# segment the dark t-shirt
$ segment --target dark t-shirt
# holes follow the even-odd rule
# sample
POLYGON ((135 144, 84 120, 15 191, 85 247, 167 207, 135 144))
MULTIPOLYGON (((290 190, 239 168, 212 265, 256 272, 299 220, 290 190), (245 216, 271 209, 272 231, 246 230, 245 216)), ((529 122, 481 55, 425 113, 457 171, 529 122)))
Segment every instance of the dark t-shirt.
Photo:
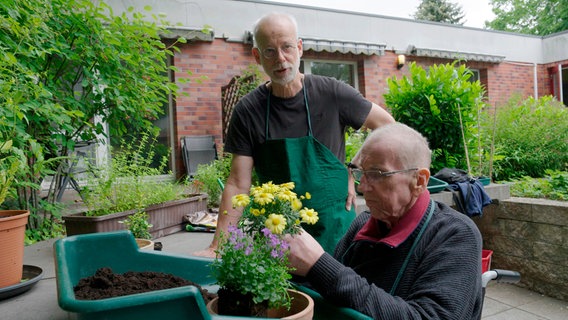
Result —
MULTIPOLYGON (((343 164, 345 157, 345 131, 347 127, 360 128, 365 121, 370 111, 372 103, 364 98, 359 92, 350 86, 333 78, 306 74, 304 82, 307 97, 312 128, 314 137, 329 148, 343 164)), ((266 123, 268 88, 263 84, 242 98, 236 105, 233 112, 224 148, 225 152, 254 157, 255 149, 266 140, 266 123)), ((308 123, 303 89, 295 97, 283 99, 270 95, 269 139, 302 137, 308 135, 308 123)))

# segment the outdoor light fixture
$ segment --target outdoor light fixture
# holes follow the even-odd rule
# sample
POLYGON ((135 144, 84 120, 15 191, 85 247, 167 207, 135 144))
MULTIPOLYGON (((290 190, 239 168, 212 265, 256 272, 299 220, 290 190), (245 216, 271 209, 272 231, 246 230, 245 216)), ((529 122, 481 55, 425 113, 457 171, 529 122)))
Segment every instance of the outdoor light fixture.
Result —
POLYGON ((401 54, 397 56, 397 69, 399 69, 399 70, 404 66, 405 62, 405 56, 402 54, 401 54))

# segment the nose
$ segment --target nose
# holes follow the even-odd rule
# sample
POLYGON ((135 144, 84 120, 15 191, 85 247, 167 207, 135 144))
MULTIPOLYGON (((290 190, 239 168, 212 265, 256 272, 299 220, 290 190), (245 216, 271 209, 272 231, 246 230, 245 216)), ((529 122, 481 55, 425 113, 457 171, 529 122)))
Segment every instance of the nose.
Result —
POLYGON ((359 184, 356 186, 359 191, 359 192, 364 193, 364 192, 369 190, 370 188, 370 186, 365 176, 366 175, 362 175, 360 179, 359 180, 359 184))
POLYGON ((286 57, 284 51, 282 49, 278 48, 277 51, 277 60, 280 61, 286 61, 286 57))

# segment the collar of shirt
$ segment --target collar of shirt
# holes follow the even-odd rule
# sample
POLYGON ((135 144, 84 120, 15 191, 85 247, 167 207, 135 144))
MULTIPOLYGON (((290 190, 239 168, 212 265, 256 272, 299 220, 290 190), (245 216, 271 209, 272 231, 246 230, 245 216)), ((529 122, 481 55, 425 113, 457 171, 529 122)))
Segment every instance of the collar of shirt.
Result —
POLYGON ((371 217, 359 231, 353 241, 365 240, 375 242, 383 243, 392 247, 397 247, 407 239, 418 226, 423 217, 430 202, 430 194, 428 190, 421 194, 414 205, 387 234, 383 237, 380 232, 379 221, 371 217))

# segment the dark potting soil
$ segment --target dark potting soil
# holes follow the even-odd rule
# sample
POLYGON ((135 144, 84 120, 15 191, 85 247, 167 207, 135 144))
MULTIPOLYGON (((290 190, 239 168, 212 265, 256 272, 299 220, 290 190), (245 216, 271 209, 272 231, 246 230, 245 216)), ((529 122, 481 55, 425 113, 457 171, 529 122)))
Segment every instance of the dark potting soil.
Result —
POLYGON ((192 281, 166 273, 154 272, 134 272, 130 271, 123 274, 116 274, 109 268, 101 268, 96 271, 95 275, 80 279, 78 284, 74 288, 74 292, 77 299, 82 300, 96 300, 133 294, 172 288, 191 285, 197 287, 200 291, 204 299, 206 304, 216 296, 192 281))

